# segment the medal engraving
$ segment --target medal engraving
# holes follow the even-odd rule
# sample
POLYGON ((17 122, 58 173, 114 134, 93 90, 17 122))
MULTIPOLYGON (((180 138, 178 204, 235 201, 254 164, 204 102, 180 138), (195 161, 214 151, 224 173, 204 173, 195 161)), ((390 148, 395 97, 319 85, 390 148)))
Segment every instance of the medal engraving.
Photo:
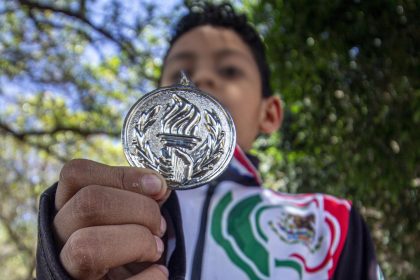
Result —
POLYGON ((203 185, 218 176, 227 166, 232 156, 236 142, 236 134, 232 119, 225 109, 215 100, 192 85, 184 74, 178 85, 159 89, 147 94, 136 103, 130 110, 125 120, 122 135, 124 151, 130 164, 134 166, 149 168, 156 170, 166 178, 169 188, 176 189, 187 189, 203 185))

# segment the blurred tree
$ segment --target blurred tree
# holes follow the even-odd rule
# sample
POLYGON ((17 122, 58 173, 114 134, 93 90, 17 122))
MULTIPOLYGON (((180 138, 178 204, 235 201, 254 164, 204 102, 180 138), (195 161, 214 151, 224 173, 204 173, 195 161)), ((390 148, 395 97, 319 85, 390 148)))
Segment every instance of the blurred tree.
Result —
POLYGON ((324 192, 353 199, 368 221, 376 242, 380 262, 388 278, 413 279, 420 275, 420 247, 418 241, 420 205, 419 189, 420 185, 420 51, 420 2, 416 1, 247 1, 245 7, 264 36, 273 72, 272 86, 283 98, 288 112, 283 129, 278 135, 260 140, 259 147, 267 152, 259 154, 264 163, 263 168, 271 185, 285 191, 297 192, 324 192))

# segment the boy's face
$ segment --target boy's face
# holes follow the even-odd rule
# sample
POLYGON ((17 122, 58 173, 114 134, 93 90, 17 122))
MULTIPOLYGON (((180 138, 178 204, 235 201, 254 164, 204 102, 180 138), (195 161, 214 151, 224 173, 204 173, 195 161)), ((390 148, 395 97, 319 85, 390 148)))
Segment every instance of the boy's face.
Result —
POLYGON ((184 70, 196 86, 213 96, 227 108, 233 117, 237 132, 237 142, 242 149, 249 150, 254 140, 260 132, 270 133, 279 128, 281 121, 281 111, 280 100, 276 97, 262 98, 261 80, 257 65, 249 48, 233 30, 206 25, 195 28, 181 36, 175 43, 167 57, 162 75, 161 86, 169 86, 178 81, 180 70, 184 70))

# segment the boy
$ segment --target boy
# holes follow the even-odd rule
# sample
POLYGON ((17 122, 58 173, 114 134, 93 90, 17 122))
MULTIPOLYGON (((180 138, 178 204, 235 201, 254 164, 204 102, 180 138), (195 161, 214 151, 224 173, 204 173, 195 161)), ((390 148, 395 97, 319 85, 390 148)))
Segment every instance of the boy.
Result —
POLYGON ((364 223, 349 201, 319 194, 289 195, 262 189, 260 179, 251 158, 243 152, 249 150, 259 133, 273 133, 281 126, 282 112, 280 98, 271 95, 268 70, 263 45, 258 35, 242 15, 237 15, 229 5, 204 5, 194 7, 179 23, 164 61, 161 86, 171 85, 177 80, 180 70, 185 70, 197 87, 219 100, 231 112, 237 131, 237 146, 233 160, 224 174, 206 186, 188 191, 170 192, 162 176, 151 170, 127 167, 113 167, 86 160, 72 160, 63 167, 59 182, 42 195, 40 205, 40 230, 37 257, 37 274, 40 279, 201 279, 376 279, 378 269, 371 240, 364 223))

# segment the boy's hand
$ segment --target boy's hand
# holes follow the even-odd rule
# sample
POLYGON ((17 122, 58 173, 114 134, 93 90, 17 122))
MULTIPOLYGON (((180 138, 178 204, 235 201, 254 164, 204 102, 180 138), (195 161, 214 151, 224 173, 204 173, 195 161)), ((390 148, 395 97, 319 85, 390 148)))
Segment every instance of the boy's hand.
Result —
POLYGON ((167 279, 168 275, 167 269, 160 265, 152 265, 138 274, 133 272, 133 263, 154 262, 159 260, 164 249, 161 238, 166 230, 166 224, 161 214, 159 204, 164 202, 168 197, 170 192, 163 177, 151 170, 131 167, 113 167, 87 160, 78 159, 66 163, 61 171, 55 199, 55 205, 58 212, 54 220, 54 229, 57 241, 62 248, 60 255, 60 259, 64 267, 71 276, 77 279, 100 279, 104 277, 108 279, 148 279, 167 279))

